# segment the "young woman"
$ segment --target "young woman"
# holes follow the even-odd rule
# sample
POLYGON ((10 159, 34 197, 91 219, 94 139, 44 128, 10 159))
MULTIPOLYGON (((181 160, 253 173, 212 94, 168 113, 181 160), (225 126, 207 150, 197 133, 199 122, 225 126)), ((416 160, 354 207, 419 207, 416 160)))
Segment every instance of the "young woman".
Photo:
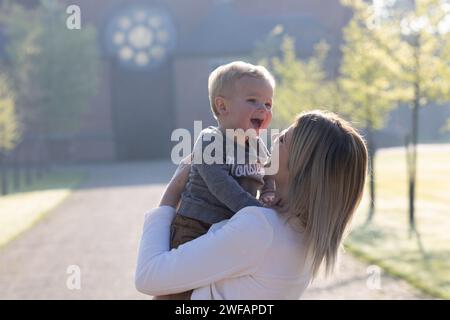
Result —
POLYGON ((323 263, 327 272, 332 271, 344 233, 362 197, 367 168, 367 151, 363 138, 346 122, 333 113, 314 111, 301 114, 295 122, 281 134, 275 143, 279 143, 279 170, 275 176, 276 186, 276 204, 271 208, 247 207, 239 211, 231 219, 212 226, 207 234, 169 251, 170 224, 175 214, 176 201, 166 199, 178 199, 180 195, 173 193, 186 183, 188 171, 185 167, 180 167, 169 185, 160 207, 152 210, 146 217, 140 246, 135 279, 136 288, 143 293, 156 296, 179 293, 193 290, 190 299, 298 299, 314 277, 323 263))

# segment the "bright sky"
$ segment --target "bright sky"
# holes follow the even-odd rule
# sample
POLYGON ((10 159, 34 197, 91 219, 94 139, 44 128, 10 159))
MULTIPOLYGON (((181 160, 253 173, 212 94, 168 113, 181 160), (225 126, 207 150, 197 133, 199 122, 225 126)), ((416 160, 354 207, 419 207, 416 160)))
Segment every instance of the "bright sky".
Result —
MULTIPOLYGON (((413 0, 373 0, 373 4, 375 11, 375 16, 382 18, 387 14, 387 8, 391 6, 395 3, 401 4, 403 1, 404 5, 411 4, 413 0)), ((438 24, 437 28, 440 34, 444 34, 450 32, 450 0, 441 0, 442 7, 446 15, 444 19, 438 24)), ((402 21, 402 28, 409 29, 421 29, 427 26, 428 19, 425 17, 421 17, 412 21, 402 21)))

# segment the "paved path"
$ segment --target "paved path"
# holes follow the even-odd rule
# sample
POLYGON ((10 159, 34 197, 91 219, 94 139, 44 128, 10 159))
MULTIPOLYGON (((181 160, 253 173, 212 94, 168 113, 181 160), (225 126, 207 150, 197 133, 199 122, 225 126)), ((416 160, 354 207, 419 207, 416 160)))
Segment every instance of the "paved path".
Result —
MULTIPOLYGON (((157 203, 165 184, 170 177, 174 167, 164 162, 134 163, 84 166, 91 177, 62 204, 33 227, 18 238, 0 250, 0 299, 150 299, 135 290, 133 279, 137 248, 143 220, 143 214, 157 203), (66 284, 69 276, 67 272, 69 266, 78 266, 81 273, 81 290, 69 290, 66 284)), ((334 279, 315 283, 304 296, 305 299, 413 299, 425 297, 404 282, 383 276, 381 280, 381 290, 368 290, 366 283, 368 266, 346 255, 342 262, 342 272, 334 279)))

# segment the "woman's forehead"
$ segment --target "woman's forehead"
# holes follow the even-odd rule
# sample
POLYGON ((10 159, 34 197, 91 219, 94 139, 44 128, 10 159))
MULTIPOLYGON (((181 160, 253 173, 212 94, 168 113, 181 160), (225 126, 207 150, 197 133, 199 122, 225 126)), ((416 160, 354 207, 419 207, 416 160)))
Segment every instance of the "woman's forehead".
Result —
POLYGON ((280 134, 280 135, 284 135, 287 136, 287 135, 291 136, 293 132, 294 126, 292 125, 290 126, 289 127, 284 129, 280 134))
POLYGON ((293 134, 294 128, 294 126, 292 125, 286 129, 285 130, 285 139, 286 143, 289 143, 291 140, 293 134))

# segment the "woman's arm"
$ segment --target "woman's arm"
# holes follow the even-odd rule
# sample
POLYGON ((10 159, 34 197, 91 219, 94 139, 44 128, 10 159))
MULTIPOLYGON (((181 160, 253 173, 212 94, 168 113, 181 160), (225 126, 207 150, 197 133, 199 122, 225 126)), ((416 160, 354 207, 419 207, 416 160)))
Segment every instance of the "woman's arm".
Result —
POLYGON ((146 216, 139 252, 135 277, 135 283, 137 290, 143 293, 153 295, 163 295, 181 292, 204 286, 220 280, 245 274, 251 270, 264 255, 272 240, 273 230, 259 207, 247 207, 239 211, 222 227, 184 244, 176 249, 169 250, 170 224, 176 211, 168 205, 155 209, 146 216))

